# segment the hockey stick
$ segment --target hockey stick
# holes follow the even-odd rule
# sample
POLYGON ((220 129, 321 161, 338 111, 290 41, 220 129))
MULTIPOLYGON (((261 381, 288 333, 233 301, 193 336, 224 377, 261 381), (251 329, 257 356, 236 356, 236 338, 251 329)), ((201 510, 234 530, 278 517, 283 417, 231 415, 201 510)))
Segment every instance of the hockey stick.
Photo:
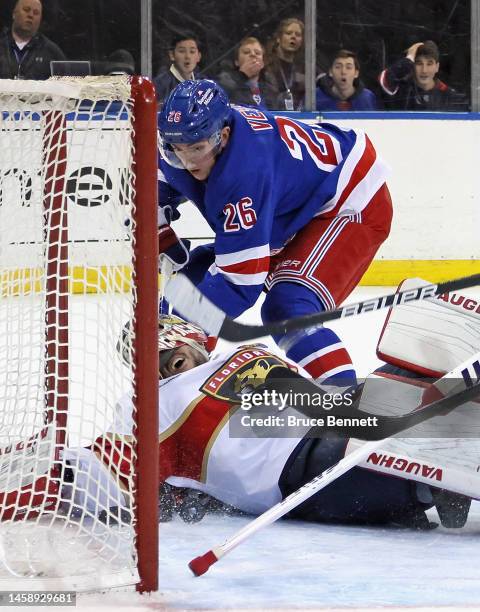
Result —
POLYGON ((165 296, 165 288, 168 281, 172 277, 173 271, 173 266, 169 260, 165 256, 159 255, 160 266, 159 293, 159 314, 170 314, 167 312, 162 312, 163 306, 163 299, 165 296))
MULTIPOLYGON (((367 443, 358 448, 277 504, 249 523, 222 544, 195 558, 189 563, 189 567, 196 577, 207 572, 212 565, 257 531, 279 519, 291 510, 341 476, 382 446, 388 438, 367 443)), ((431 385, 439 389, 443 386, 439 382, 448 383, 454 390, 449 394, 436 401, 420 407, 404 417, 405 421, 404 426, 397 431, 404 431, 434 416, 446 415, 453 409, 480 395, 480 381, 473 385, 469 372, 478 362, 479 353, 477 354, 431 385), (462 383, 453 377, 460 375, 463 379, 462 383), (460 390, 455 390, 460 385, 460 390)))
POLYGON ((292 330, 308 328, 329 321, 339 319, 420 300, 432 298, 441 294, 474 286, 480 285, 480 273, 436 284, 430 284, 344 306, 334 310, 315 313, 286 320, 263 325, 253 325, 243 324, 233 320, 201 293, 186 276, 180 273, 170 280, 165 287, 165 293, 166 297, 184 317, 198 324, 211 335, 219 337, 231 342, 243 342, 268 335, 284 334, 292 330))

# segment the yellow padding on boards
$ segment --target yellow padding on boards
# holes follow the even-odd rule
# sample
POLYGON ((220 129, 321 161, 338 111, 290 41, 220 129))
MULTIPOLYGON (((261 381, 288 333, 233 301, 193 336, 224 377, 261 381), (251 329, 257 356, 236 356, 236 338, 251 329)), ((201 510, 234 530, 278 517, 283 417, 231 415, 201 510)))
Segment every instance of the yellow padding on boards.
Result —
POLYGON ((101 266, 99 267, 91 268, 74 267, 70 275, 70 292, 75 294, 94 293, 129 292, 131 285, 132 272, 130 266, 101 266))
POLYGON ((361 280, 360 285, 381 286, 393 286, 407 278, 422 278, 431 282, 435 283, 480 273, 480 260, 476 259, 469 260, 374 260, 361 280))
MULTIPOLYGON (((132 273, 130 266, 109 266, 85 267, 78 266, 69 269, 69 292, 77 294, 96 293, 126 292, 130 290, 132 273)), ((8 297, 44 292, 44 275, 42 269, 18 269, 14 270, 0 270, 0 297, 8 297)))
POLYGON ((28 295, 32 293, 37 293, 41 291, 43 280, 43 271, 39 269, 30 269, 8 270, 2 269, 0 273, 0 295, 2 298, 21 295, 28 295))
MULTIPOLYGON (((381 286, 394 286, 406 278, 418 277, 433 282, 439 282, 480 273, 480 260, 374 260, 361 280, 360 285, 381 286)), ((131 268, 127 266, 110 266, 88 267, 77 266, 69 270, 70 279, 69 284, 70 293, 81 294, 89 293, 122 292, 129 291, 131 282, 131 268)), ((23 295, 42 291, 43 279, 43 272, 39 269, 0 270, 0 296, 5 297, 23 295)))

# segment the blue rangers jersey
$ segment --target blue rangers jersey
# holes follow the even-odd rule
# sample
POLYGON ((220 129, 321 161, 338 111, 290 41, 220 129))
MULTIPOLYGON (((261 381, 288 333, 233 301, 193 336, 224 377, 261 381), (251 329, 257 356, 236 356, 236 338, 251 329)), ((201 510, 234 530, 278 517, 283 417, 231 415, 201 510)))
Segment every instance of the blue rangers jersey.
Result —
POLYGON ((378 156, 368 137, 361 130, 345 129, 329 124, 308 125, 292 119, 251 108, 234 106, 230 137, 226 147, 219 156, 207 180, 199 182, 187 170, 174 168, 161 158, 159 176, 159 206, 173 207, 183 195, 195 204, 215 234, 215 261, 198 286, 202 293, 232 317, 236 317, 256 302, 269 270, 269 256, 282 249, 289 240, 315 216, 331 217, 361 212, 385 181, 388 173, 387 167, 378 156))

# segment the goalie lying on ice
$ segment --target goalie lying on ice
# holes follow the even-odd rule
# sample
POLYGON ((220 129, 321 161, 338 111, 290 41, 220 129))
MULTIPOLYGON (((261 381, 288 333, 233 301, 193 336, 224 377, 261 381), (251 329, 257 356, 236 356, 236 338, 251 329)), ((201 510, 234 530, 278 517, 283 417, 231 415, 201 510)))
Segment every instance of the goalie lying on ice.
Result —
MULTIPOLYGON (((198 520, 210 506, 217 509, 224 504, 247 513, 260 514, 363 443, 358 437, 369 437, 365 429, 355 429, 356 439, 339 418, 333 427, 309 428, 307 417, 333 415, 358 415, 385 414, 406 413, 421 405, 427 383, 417 377, 427 369, 429 347, 434 347, 432 375, 450 367, 449 360, 463 361, 472 349, 471 341, 465 342, 465 330, 480 329, 476 316, 453 309, 444 299, 395 309, 382 334, 378 350, 386 360, 409 366, 401 370, 388 365, 367 379, 364 387, 343 391, 341 396, 314 385, 290 362, 259 345, 244 346, 210 358, 207 348, 207 339, 200 328, 175 317, 161 317, 159 337, 160 363, 160 468, 162 515, 169 516, 175 507, 186 520, 198 520), (286 382, 289 390, 310 388, 310 398, 318 395, 316 405, 299 406, 295 394, 286 392, 286 382), (457 329, 457 340, 453 350, 443 330, 447 323, 457 329), (263 400, 261 406, 252 407, 255 395, 263 400), (289 426, 289 417, 300 417, 294 426, 289 426), (427 348, 419 352, 419 338, 427 348), (399 344, 403 329, 409 329, 399 344)), ((480 457, 480 440, 447 438, 452 419, 444 426, 419 429, 416 437, 392 438, 377 452, 292 511, 289 516, 312 521, 369 524, 395 523, 419 528, 431 526, 424 512, 435 505, 443 525, 459 527, 465 523, 471 498, 480 496, 480 476, 476 468, 480 457)), ((99 437, 90 449, 69 449, 64 453, 73 477, 74 503, 95 513, 97 507, 122 507, 122 487, 130 487, 129 442, 132 425, 130 395, 125 395, 118 403, 114 430, 124 435, 99 437), (123 456, 121 464, 114 457, 123 456)), ((454 420, 472 415, 479 423, 479 404, 469 403, 453 412, 454 420)), ((128 331, 126 327, 121 348, 124 358, 128 358, 128 331)), ((433 419, 442 425, 447 417, 433 419)))

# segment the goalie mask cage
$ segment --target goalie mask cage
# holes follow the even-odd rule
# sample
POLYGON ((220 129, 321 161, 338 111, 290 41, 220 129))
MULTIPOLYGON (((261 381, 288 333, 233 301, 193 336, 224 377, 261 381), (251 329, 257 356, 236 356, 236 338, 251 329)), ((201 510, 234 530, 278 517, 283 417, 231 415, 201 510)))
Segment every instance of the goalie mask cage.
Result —
POLYGON ((0 514, 0 588, 20 590, 93 590, 135 584, 140 591, 157 589, 158 572, 158 322, 156 103, 153 86, 146 78, 121 76, 54 79, 42 82, 0 80, 0 514), (120 359, 116 346, 126 320, 131 322, 133 340, 129 360, 120 359))

